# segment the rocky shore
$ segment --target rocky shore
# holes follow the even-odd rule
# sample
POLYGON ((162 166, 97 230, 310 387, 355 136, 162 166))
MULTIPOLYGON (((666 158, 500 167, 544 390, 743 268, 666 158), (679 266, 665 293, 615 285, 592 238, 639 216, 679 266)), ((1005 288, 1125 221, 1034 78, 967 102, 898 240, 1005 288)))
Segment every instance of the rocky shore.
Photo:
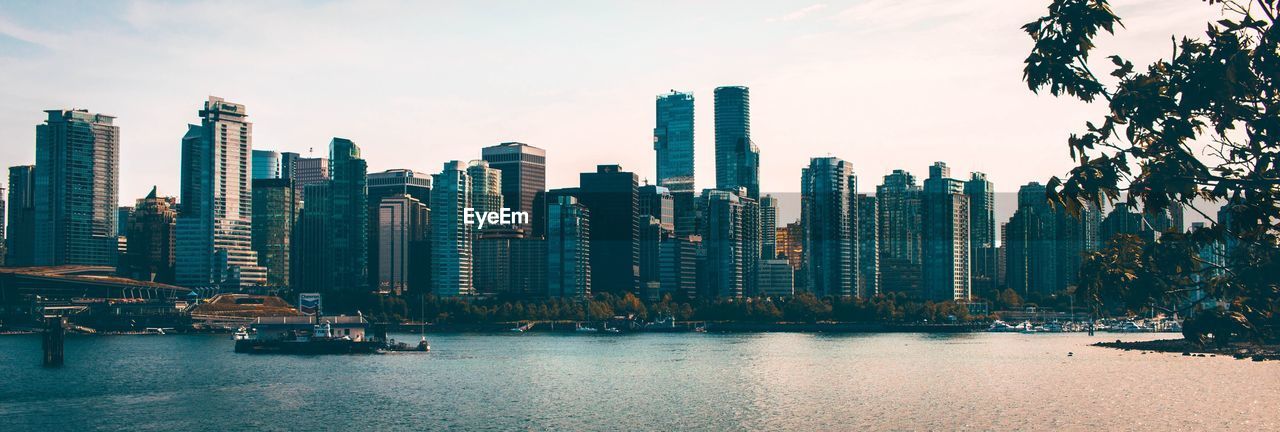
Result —
POLYGON ((1214 357, 1220 355, 1233 357, 1237 359, 1250 359, 1254 361, 1280 360, 1280 345, 1233 344, 1225 347, 1220 347, 1209 345, 1201 347, 1184 339, 1162 339, 1160 340, 1124 342, 1118 340, 1111 342, 1103 342, 1095 343, 1094 346, 1120 349, 1128 351, 1135 350, 1149 352, 1181 353, 1185 356, 1214 357))

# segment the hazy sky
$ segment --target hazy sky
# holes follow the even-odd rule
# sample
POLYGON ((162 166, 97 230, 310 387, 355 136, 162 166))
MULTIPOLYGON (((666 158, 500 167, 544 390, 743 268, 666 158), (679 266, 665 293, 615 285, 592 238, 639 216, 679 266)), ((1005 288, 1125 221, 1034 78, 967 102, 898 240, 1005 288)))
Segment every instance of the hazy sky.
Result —
MULTIPOLYGON (((735 1, 319 2, 2 2, 0 11, 0 166, 34 163, 35 128, 47 109, 82 108, 116 116, 121 130, 121 203, 130 203, 158 184, 161 194, 177 194, 181 137, 209 94, 246 104, 254 127, 254 148, 326 155, 330 136, 348 137, 361 146, 371 171, 403 167, 435 173, 444 161, 477 159, 481 147, 505 141, 527 142, 547 149, 549 187, 576 186, 578 173, 593 170, 595 164, 618 163, 652 181, 654 170, 652 139, 655 95, 674 89, 695 93, 698 188, 714 186, 713 89, 723 84, 751 87, 753 138, 761 149, 762 192, 798 192, 800 171, 810 157, 832 155, 853 161, 862 191, 871 191, 889 169, 907 168, 923 179, 932 161, 947 161, 957 178, 975 170, 987 172, 999 191, 1015 191, 1020 184, 1062 173, 1072 166, 1064 139, 1104 107, 1031 94, 1021 81, 1021 67, 1031 43, 1019 26, 1043 14, 1049 0, 888 0, 761 2, 735 1)), ((1100 43, 1100 54, 1122 53, 1139 65, 1170 54, 1171 34, 1199 36, 1218 10, 1197 0, 1114 0, 1114 7, 1129 29, 1100 43)), ((1110 71, 1099 54, 1099 69, 1110 71)))

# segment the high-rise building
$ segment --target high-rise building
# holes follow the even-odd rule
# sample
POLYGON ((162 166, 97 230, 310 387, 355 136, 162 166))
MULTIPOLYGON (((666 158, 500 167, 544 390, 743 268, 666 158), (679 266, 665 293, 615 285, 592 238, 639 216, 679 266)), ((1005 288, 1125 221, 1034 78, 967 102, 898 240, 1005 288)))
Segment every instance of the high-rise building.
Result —
POLYGON ((803 264, 803 228, 800 221, 795 221, 777 229, 776 236, 778 256, 786 259, 793 269, 798 271, 802 270, 803 264))
POLYGON ((590 210, 579 203, 573 195, 557 195, 554 201, 548 202, 546 242, 547 296, 554 298, 568 297, 573 298, 590 296, 592 291, 592 267, 590 263, 591 249, 590 210))
POLYGON ((779 259, 767 259, 761 261, 759 275, 760 280, 759 285, 759 295, 771 297, 782 297, 794 295, 794 271, 787 260, 779 259))
POLYGON ((331 278, 327 270, 333 266, 333 256, 328 253, 331 247, 332 240, 328 228, 332 202, 329 198, 330 194, 330 185, 327 181, 308 185, 304 188, 306 196, 310 197, 310 201, 304 203, 296 221, 296 227, 291 242, 291 272, 290 285, 293 290, 299 292, 317 292, 331 289, 331 278))
MULTIPOLYGON (((1092 205, 1082 206, 1080 215, 1071 215, 1065 209, 1050 205, 1045 186, 1033 182, 1021 187, 1018 193, 1018 209, 1004 227, 1002 238, 1005 266, 1006 286, 1024 295, 1031 293, 1048 294, 1064 290, 1070 285, 1075 284, 1084 253, 1097 249, 1100 212, 1092 205)), ((1141 226, 1141 217, 1136 215, 1132 221, 1135 227, 1141 226)))
POLYGON ((5 219, 6 213, 4 197, 5 188, 0 187, 0 267, 5 266, 5 256, 7 255, 5 247, 6 243, 7 243, 5 235, 6 220, 5 219))
POLYGON ((379 291, 386 292, 382 287, 382 279, 380 273, 383 264, 380 257, 381 249, 379 213, 384 198, 408 195, 425 206, 430 202, 431 175, 407 169, 392 169, 367 175, 367 200, 369 212, 369 231, 367 235, 367 260, 369 267, 369 287, 379 287, 379 291))
POLYGON ((596 172, 580 174, 579 201, 588 209, 591 217, 599 223, 592 224, 590 255, 592 271, 592 284, 594 292, 607 292, 620 295, 627 292, 639 294, 640 271, 639 254, 639 212, 638 179, 635 173, 623 171, 619 165, 599 165, 596 172))
POLYGON ((542 228, 545 224, 543 220, 545 203, 541 202, 546 189, 546 151, 540 148, 519 142, 506 142, 493 146, 482 148, 482 159, 488 162, 490 167, 501 171, 501 192, 504 205, 513 211, 529 213, 531 221, 518 227, 532 232, 534 236, 540 236, 542 228))
POLYGON ((857 295, 864 298, 874 296, 880 293, 881 272, 879 265, 879 229, 877 200, 875 196, 859 193, 858 198, 857 240, 858 248, 858 277, 856 284, 857 295))
POLYGON ((881 292, 902 292, 912 296, 922 296, 921 279, 922 246, 921 227, 921 190, 913 175, 903 170, 896 170, 885 176, 882 184, 877 187, 876 195, 880 241, 881 292))
POLYGON ((304 206, 306 201, 305 188, 310 185, 327 183, 330 178, 330 163, 329 159, 323 158, 296 158, 292 170, 295 188, 298 190, 300 198, 304 201, 304 206))
POLYGON ((295 179, 297 178, 297 167, 300 156, 298 153, 290 152, 280 152, 280 170, 282 178, 295 179))
POLYGON ((474 260, 473 279, 477 293, 510 297, 540 297, 546 295, 545 274, 546 269, 545 246, 542 240, 527 237, 524 229, 505 226, 486 227, 479 234, 473 244, 474 260))
MULTIPOLYGON (((290 178, 261 178, 252 180, 252 248, 257 254, 259 263, 266 271, 266 285, 279 288, 290 288, 292 242, 296 223, 301 209, 301 201, 290 178)), ((305 271, 318 271, 318 269, 309 269, 305 271)))
POLYGON ((759 200, 759 149, 751 139, 750 128, 750 107, 749 88, 741 86, 727 86, 714 89, 715 109, 714 115, 715 124, 716 189, 731 190, 742 187, 747 189, 747 196, 755 200, 759 200))
POLYGON ((657 96, 656 104, 656 124, 654 130, 654 147, 656 154, 657 184, 666 187, 674 193, 686 192, 691 194, 695 191, 694 98, 691 93, 673 92, 657 96))
POLYGON ((942 161, 930 166, 930 177, 925 180, 922 201, 922 246, 923 260, 922 279, 925 298, 936 301, 967 301, 971 298, 969 201, 964 192, 964 182, 950 178, 950 170, 942 161))
POLYGON ((5 266, 21 267, 34 265, 35 184, 33 164, 24 166, 14 166, 9 169, 9 184, 7 213, 8 217, 8 227, 5 239, 5 266))
POLYGON ((429 266, 429 250, 423 243, 428 240, 429 209, 426 204, 407 194, 402 194, 397 196, 385 196, 379 200, 379 209, 377 214, 378 250, 377 272, 378 281, 376 286, 379 293, 394 293, 398 295, 411 288, 415 268, 429 266))
POLYGON ((703 246, 704 253, 699 271, 700 296, 710 299, 715 298, 739 298, 745 295, 744 279, 746 275, 744 267, 744 256, 747 252, 743 245, 743 211, 742 198, 738 192, 715 189, 703 190, 704 211, 703 246))
POLYGON ((360 148, 348 139, 335 137, 331 140, 329 161, 331 172, 329 196, 329 218, 328 231, 333 240, 329 252, 333 257, 333 266, 327 270, 331 273, 332 289, 361 291, 367 289, 368 277, 368 236, 369 214, 367 208, 367 162, 361 158, 360 148))
POLYGON ((283 178, 283 158, 280 152, 269 150, 252 150, 252 179, 274 179, 283 178))
POLYGON ((645 185, 638 188, 640 223, 640 268, 641 286, 646 298, 654 300, 660 299, 663 294, 680 292, 679 247, 675 233, 674 200, 669 189, 663 186, 653 185, 645 185))
POLYGON ((127 253, 127 243, 128 223, 135 209, 130 206, 119 206, 117 209, 117 252, 117 269, 122 268, 124 255, 127 253))
POLYGON ((996 287, 996 269, 997 265, 995 252, 996 242, 994 207, 994 192, 992 184, 984 173, 974 172, 964 184, 964 192, 969 201, 970 218, 970 239, 971 287, 992 293, 996 287))
POLYGON ((117 216, 119 160, 119 127, 113 124, 114 117, 80 110, 48 110, 45 123, 36 126, 36 164, 34 172, 35 237, 34 244, 34 265, 91 265, 114 266, 118 264, 117 216))
POLYGON ((471 207, 477 212, 484 214, 499 212, 504 205, 504 197, 502 193, 502 171, 491 167, 487 161, 481 160, 473 160, 468 164, 467 173, 471 183, 470 191, 471 195, 471 207))
POLYGON ((445 297, 474 294, 472 275, 472 227, 465 224, 465 209, 471 207, 471 182, 467 172, 467 165, 459 160, 445 163, 441 173, 433 175, 433 186, 431 193, 430 208, 432 212, 429 224, 431 243, 431 283, 433 292, 439 296, 445 297))
POLYGON ((177 215, 175 208, 178 201, 173 197, 159 197, 154 187, 147 196, 136 201, 133 212, 127 223, 127 240, 126 253, 121 259, 121 274, 134 279, 164 283, 173 283, 175 258, 175 226, 177 215))
POLYGON ((803 240, 809 291, 818 296, 847 297, 855 294, 855 283, 858 279, 858 210, 856 177, 850 163, 835 157, 811 158, 809 166, 803 169, 801 187, 803 240))
POLYGON ((775 259, 778 253, 777 244, 777 216, 779 208, 777 199, 770 195, 765 195, 760 199, 761 241, 760 253, 761 259, 775 259))
POLYGON ((244 285, 259 285, 266 282, 266 270, 258 265, 256 252, 252 248, 252 210, 251 171, 252 125, 247 119, 247 113, 243 105, 228 102, 221 98, 210 96, 200 111, 201 125, 190 125, 182 141, 181 211, 177 219, 175 278, 177 284, 190 287, 238 287, 244 285))

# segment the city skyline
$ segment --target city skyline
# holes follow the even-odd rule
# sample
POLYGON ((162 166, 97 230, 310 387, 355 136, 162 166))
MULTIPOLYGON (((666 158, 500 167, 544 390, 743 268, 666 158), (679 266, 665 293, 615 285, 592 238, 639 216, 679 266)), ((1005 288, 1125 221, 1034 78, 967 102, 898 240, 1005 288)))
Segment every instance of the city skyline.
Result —
MULTIPOLYGON (((382 48, 350 58, 332 58, 325 49, 310 44, 290 56, 279 53, 290 37, 258 34, 255 15, 274 16, 273 35, 297 29, 301 36, 350 48, 371 42, 351 35, 317 36, 321 24, 349 17, 348 5, 334 4, 290 16, 291 5, 243 5, 224 12, 200 3, 181 5, 91 5, 59 22, 44 22, 41 4, 5 5, 0 15, 0 79, 32 84, 5 90, 0 109, 0 138, 0 166, 33 164, 34 127, 44 109, 81 108, 114 116, 122 130, 120 205, 128 205, 157 185, 162 196, 177 194, 178 167, 160 162, 177 159, 181 148, 173 142, 190 118, 190 101, 216 94, 255 108, 255 148, 322 156, 330 136, 348 136, 362 143, 371 172, 401 168, 429 171, 446 160, 469 159, 483 147, 510 141, 528 142, 555 156, 547 169, 547 188, 565 187, 600 163, 617 163, 656 185, 652 150, 653 97, 673 89, 692 93, 696 101, 695 133, 697 189, 715 184, 713 88, 740 84, 753 89, 753 139, 761 148, 760 191, 799 192, 798 173, 811 156, 832 155, 850 160, 859 176, 877 178, 895 168, 907 168, 918 174, 935 160, 949 161, 958 172, 985 171, 1002 193, 1064 171, 1071 166, 1061 143, 1097 110, 1029 92, 1017 82, 1027 41, 1016 27, 1043 12, 1040 4, 1013 4, 995 10, 956 2, 903 6, 901 23, 862 26, 887 7, 882 1, 776 4, 762 10, 730 10, 731 19, 705 24, 701 17, 725 9, 713 3, 694 5, 654 4, 592 10, 555 32, 556 6, 534 11, 514 26, 430 57, 444 64, 424 80, 407 80, 432 64, 423 60, 405 61, 382 48), (542 57, 517 53, 522 45, 577 40, 611 26, 636 26, 627 14, 653 15, 676 9, 669 35, 653 40, 623 39, 622 49, 585 59, 558 51, 542 57), (180 43, 197 30, 236 33, 208 49, 231 50, 253 67, 242 74, 214 74, 200 70, 207 58, 182 55, 180 43), (735 39, 729 35, 693 40, 678 37, 717 31, 729 24, 746 24, 756 33, 735 39), (109 60, 68 40, 95 39, 115 47, 109 60), (500 80, 475 68, 501 69, 524 64, 520 77, 500 80), (137 30, 171 31, 176 37, 160 43, 138 40, 137 30), (948 47, 959 42, 976 46, 965 55, 988 61, 962 61, 948 47), (670 54, 672 66, 634 70, 636 62, 659 59, 670 54), (410 84, 391 89, 365 82, 370 78, 410 84), (994 45, 984 47, 983 31, 959 31, 967 27, 993 31, 994 45), (851 54, 833 62, 829 49, 846 47, 851 54), (264 42, 254 49, 234 41, 254 36, 264 42), (1019 122, 1025 110, 1049 114, 1019 122), (1005 133, 993 136, 985 128, 998 123, 1005 133), (230 13, 244 19, 221 27, 230 13), (528 31, 539 34, 530 41, 516 40, 528 31), (585 67, 562 71, 574 59, 585 67), (95 80, 78 80, 93 69, 95 80), (150 175, 130 175, 145 166, 150 175), (879 47, 876 40, 901 40, 879 47), (187 22, 181 29, 164 22, 187 22), (160 74, 164 80, 137 79, 160 74), (886 144, 901 150, 883 153, 886 144), (305 109, 323 103, 327 110, 305 109), (934 103, 919 103, 924 94, 934 103)), ((1120 49, 1164 55, 1170 34, 1196 35, 1214 7, 1166 7, 1146 0, 1115 5, 1137 31, 1100 39, 1120 49)), ((404 43, 428 44, 448 36, 496 29, 446 26, 435 32, 407 34, 404 43)), ((457 5, 429 13, 407 6, 404 17, 475 19, 478 11, 457 5)))

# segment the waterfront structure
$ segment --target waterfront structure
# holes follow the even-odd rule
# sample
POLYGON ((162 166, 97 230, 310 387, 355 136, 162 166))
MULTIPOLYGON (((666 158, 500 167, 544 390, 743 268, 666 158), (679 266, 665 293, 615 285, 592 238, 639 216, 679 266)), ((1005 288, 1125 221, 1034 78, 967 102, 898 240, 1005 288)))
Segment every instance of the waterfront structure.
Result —
MULTIPOLYGON (((431 175, 407 169, 391 169, 367 175, 367 194, 369 229, 367 235, 367 260, 369 268, 369 286, 378 287, 382 292, 382 279, 379 273, 382 265, 379 214, 383 199, 390 197, 410 196, 425 206, 430 202, 431 175)), ((428 270, 422 273, 429 274, 428 270)))
POLYGON ((789 262, 784 259, 767 259, 761 261, 759 275, 760 280, 759 285, 759 295, 771 297, 782 297, 794 295, 794 271, 789 262))
POLYGON ((967 301, 971 299, 969 201, 963 190, 963 182, 950 178, 950 170, 942 161, 931 165, 929 178, 925 180, 922 201, 922 285, 926 299, 937 301, 967 301))
POLYGON ((579 202, 587 208, 592 218, 599 223, 592 224, 590 255, 592 274, 592 287, 595 292, 607 292, 621 295, 628 292, 639 294, 639 211, 638 178, 635 173, 624 171, 617 165, 598 165, 596 172, 581 173, 578 194, 579 202))
POLYGON ((592 291, 592 267, 590 263, 591 249, 590 209, 578 202, 576 197, 566 194, 556 196, 555 200, 548 203, 546 241, 547 296, 554 298, 580 298, 590 296, 592 291))
POLYGON ((856 285, 857 296, 865 298, 880 294, 881 271, 879 265, 879 230, 877 201, 875 196, 864 194, 857 194, 857 222, 856 226, 857 238, 858 267, 856 285))
MULTIPOLYGON (((1023 295, 1031 293, 1049 294, 1061 291, 1076 283, 1084 253, 1098 249, 1098 233, 1101 228, 1100 213, 1094 205, 1082 206, 1080 216, 1070 215, 1065 209, 1051 205, 1048 200, 1045 186, 1032 182, 1020 188, 1018 194, 1018 208, 1004 228, 1003 240, 1006 270, 1006 286, 1023 295)), ((1117 223, 1131 222, 1136 230, 1142 225, 1141 217, 1135 214, 1132 220, 1123 217, 1128 212, 1115 213, 1117 223)))
POLYGON ((759 200, 759 149, 751 139, 750 128, 750 107, 749 88, 741 86, 725 86, 714 89, 715 109, 715 143, 716 189, 725 190, 734 190, 741 187, 747 189, 746 196, 755 200, 759 200))
POLYGON ((745 249, 743 243, 743 203, 739 191, 730 191, 715 189, 703 190, 704 225, 702 238, 704 254, 699 267, 700 291, 699 296, 710 299, 719 298, 741 298, 745 293, 744 279, 746 275, 744 264, 745 249))
POLYGON ((858 278, 858 210, 856 177, 850 163, 835 157, 811 158, 809 166, 802 170, 801 199, 801 222, 804 233, 802 238, 809 291, 818 296, 847 297, 855 294, 854 285, 858 278))
POLYGON ((36 127, 36 163, 34 171, 34 264, 39 266, 86 265, 116 266, 118 262, 117 216, 119 161, 119 127, 114 125, 114 117, 81 110, 47 110, 47 120, 36 127))
POLYGON ((971 286, 986 293, 994 293, 996 288, 997 266, 995 250, 996 246, 994 207, 994 188, 984 172, 972 172, 969 180, 964 183, 964 194, 969 198, 971 286))
POLYGON ((325 158, 297 158, 292 169, 292 173, 295 187, 298 191, 301 199, 306 202, 305 188, 310 185, 327 183, 330 178, 330 166, 329 159, 325 158))
POLYGON ((877 187, 876 195, 880 241, 879 246, 882 292, 901 292, 911 296, 921 296, 921 243, 921 189, 913 175, 904 170, 895 170, 884 176, 882 184, 877 187))
POLYGON ((175 226, 177 217, 176 206, 178 200, 174 197, 160 197, 154 187, 147 196, 136 201, 133 211, 126 225, 127 241, 126 252, 121 259, 120 269, 122 274, 132 279, 169 284, 173 282, 175 258, 175 226))
POLYGON ((760 198, 760 237, 760 256, 762 260, 776 258, 778 252, 777 245, 777 217, 779 209, 778 200, 771 195, 766 195, 760 198))
POLYGON ((429 225, 431 244, 431 282, 432 290, 437 296, 448 297, 474 294, 472 275, 472 242, 471 227, 465 224, 465 209, 471 207, 471 183, 466 164, 457 160, 445 163, 441 172, 433 176, 430 205, 432 212, 429 225))
POLYGON ((654 130, 654 148, 656 155, 657 184, 666 187, 674 193, 693 193, 695 189, 694 100, 693 94, 673 91, 660 95, 656 99, 656 124, 654 130))
POLYGON ((429 267, 429 250, 426 243, 428 239, 429 210, 426 204, 407 194, 384 196, 379 201, 376 223, 378 235, 377 249, 379 258, 376 271, 378 292, 400 294, 412 288, 416 272, 429 267))
POLYGON ((546 188, 546 153, 544 149, 520 142, 505 142, 494 146, 486 147, 481 150, 481 158, 488 163, 490 167, 501 171, 501 192, 504 205, 514 211, 527 213, 530 217, 528 222, 516 226, 538 237, 545 223, 543 214, 545 205, 542 201, 546 188))
POLYGON ((177 284, 188 287, 237 287, 245 285, 259 285, 266 282, 266 271, 258 265, 256 252, 251 247, 252 204, 251 179, 252 124, 248 121, 245 107, 211 95, 200 111, 201 125, 190 125, 182 140, 181 210, 176 222, 176 249, 175 280, 177 284))
POLYGON ((278 152, 270 150, 252 150, 252 179, 273 179, 284 178, 282 160, 282 154, 278 152))
POLYGON ((5 266, 22 267, 34 265, 35 214, 34 165, 9 167, 9 183, 7 213, 8 224, 5 239, 5 266))
POLYGON ((290 178, 260 178, 252 180, 252 213, 251 244, 259 259, 259 263, 266 271, 266 285, 278 288, 290 288, 292 243, 296 222, 301 209, 301 201, 290 178))

